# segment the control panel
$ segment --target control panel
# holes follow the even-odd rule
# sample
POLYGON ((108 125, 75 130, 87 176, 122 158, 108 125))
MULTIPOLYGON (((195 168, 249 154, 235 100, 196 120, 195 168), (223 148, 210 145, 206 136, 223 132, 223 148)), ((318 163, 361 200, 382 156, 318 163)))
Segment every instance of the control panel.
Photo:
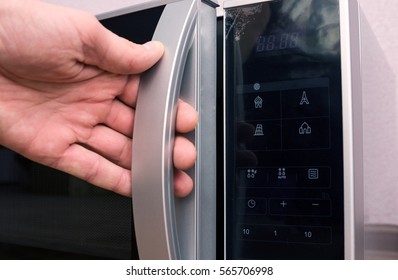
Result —
POLYGON ((276 0, 225 8, 224 30, 225 42, 225 179, 225 234, 226 242, 225 255, 227 259, 345 259, 345 217, 344 176, 343 105, 340 8, 338 0, 276 0))

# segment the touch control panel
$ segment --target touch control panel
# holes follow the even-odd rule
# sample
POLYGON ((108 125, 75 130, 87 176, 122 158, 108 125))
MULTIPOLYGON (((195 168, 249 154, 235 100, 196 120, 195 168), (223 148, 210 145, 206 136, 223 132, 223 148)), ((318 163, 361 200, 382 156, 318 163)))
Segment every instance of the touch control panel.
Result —
POLYGON ((343 259, 345 244, 343 131, 342 83, 339 0, 276 0, 225 8, 225 107, 226 181, 225 186, 226 200, 225 231, 226 243, 225 256, 229 259, 343 259))

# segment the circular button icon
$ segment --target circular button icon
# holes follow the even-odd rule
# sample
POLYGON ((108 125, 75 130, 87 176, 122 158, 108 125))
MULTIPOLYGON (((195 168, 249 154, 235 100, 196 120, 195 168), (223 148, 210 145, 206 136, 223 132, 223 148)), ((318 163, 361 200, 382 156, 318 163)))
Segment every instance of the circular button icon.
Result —
POLYGON ((249 201, 248 199, 248 207, 250 208, 254 208, 256 205, 256 201, 254 199, 250 199, 249 201))

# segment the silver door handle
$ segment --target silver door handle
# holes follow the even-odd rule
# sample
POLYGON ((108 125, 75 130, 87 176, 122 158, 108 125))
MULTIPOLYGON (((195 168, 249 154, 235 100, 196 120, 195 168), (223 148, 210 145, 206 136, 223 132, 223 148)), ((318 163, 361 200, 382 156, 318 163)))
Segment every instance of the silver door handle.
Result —
POLYGON ((164 10, 152 39, 163 42, 165 49, 164 55, 157 65, 142 75, 136 109, 133 140, 132 175, 133 210, 137 244, 140 259, 180 259, 180 252, 177 231, 174 204, 173 171, 172 151, 173 151, 176 108, 185 62, 192 42, 198 11, 197 0, 185 0, 167 5, 164 10))

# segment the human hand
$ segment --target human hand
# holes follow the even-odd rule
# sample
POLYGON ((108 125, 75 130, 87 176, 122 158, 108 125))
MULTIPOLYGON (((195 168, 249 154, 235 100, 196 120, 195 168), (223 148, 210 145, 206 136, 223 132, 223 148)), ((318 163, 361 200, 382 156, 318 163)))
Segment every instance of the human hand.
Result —
MULTIPOLYGON (((139 74, 154 65, 162 57, 163 47, 159 42, 152 42, 142 45, 137 45, 115 35, 103 27, 93 16, 81 11, 64 8, 42 2, 26 0, 2 1, 0 5, 0 144, 9 148, 32 160, 66 172, 96 185, 123 195, 131 195, 131 153, 134 113, 139 82, 139 74)), ((175 178, 175 192, 178 197, 188 195, 192 188, 192 180, 181 170, 186 169, 193 165, 196 155, 194 146, 185 138, 176 136, 174 152, 175 178)), ((197 115, 193 108, 180 100, 177 111, 176 130, 182 133, 192 130, 197 122, 197 115)))

